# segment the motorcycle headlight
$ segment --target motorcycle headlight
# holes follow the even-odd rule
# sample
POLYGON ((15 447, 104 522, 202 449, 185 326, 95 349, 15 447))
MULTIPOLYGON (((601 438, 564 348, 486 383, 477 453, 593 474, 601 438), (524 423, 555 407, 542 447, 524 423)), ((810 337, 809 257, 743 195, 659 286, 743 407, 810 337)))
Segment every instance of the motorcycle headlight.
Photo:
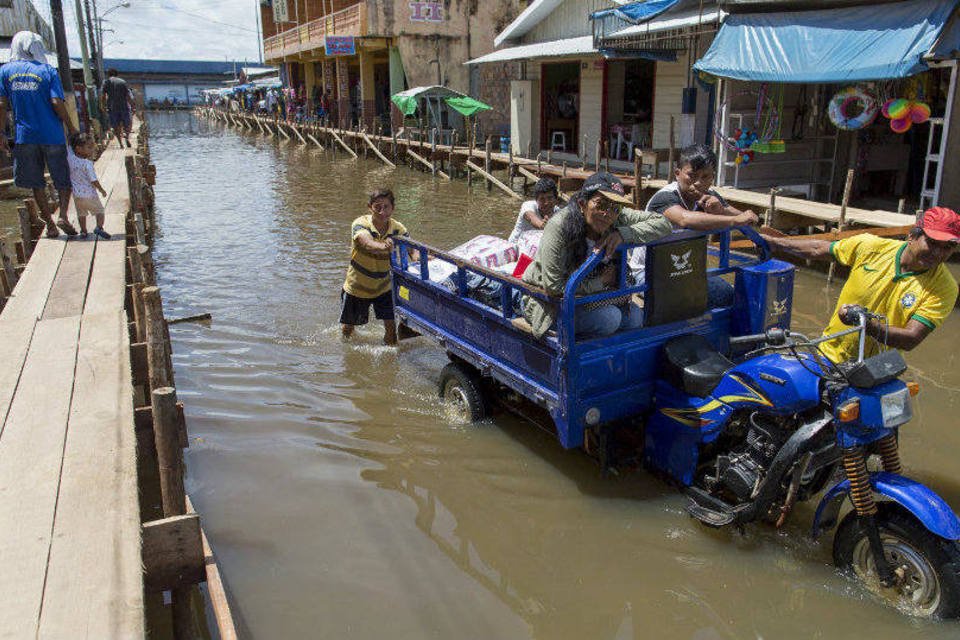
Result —
POLYGON ((881 405, 883 424, 885 428, 889 428, 904 424, 910 421, 912 417, 912 409, 909 398, 909 390, 905 388, 894 392, 886 394, 881 397, 881 405))

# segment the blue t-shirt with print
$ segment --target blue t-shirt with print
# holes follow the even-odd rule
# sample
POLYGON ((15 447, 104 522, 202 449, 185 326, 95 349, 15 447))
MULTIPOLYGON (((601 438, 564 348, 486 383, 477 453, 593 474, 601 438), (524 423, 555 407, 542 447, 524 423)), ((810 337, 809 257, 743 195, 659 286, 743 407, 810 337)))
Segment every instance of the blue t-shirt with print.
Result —
POLYGON ((0 67, 0 97, 6 98, 14 113, 16 128, 15 143, 20 144, 66 144, 62 123, 51 106, 51 98, 64 99, 64 94, 57 70, 51 65, 22 60, 10 62, 0 67))

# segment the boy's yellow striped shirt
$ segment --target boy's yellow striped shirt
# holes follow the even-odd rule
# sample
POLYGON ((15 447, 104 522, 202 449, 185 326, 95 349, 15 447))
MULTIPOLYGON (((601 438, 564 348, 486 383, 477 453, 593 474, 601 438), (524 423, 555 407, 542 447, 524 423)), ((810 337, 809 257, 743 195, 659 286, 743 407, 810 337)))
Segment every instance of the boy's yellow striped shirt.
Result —
POLYGON ((382 240, 388 237, 405 236, 409 235, 404 225, 391 218, 387 232, 381 235, 373 225, 372 213, 356 218, 352 224, 351 236, 352 240, 351 258, 343 288, 349 294, 359 298, 372 299, 390 291, 390 262, 387 256, 380 257, 368 253, 361 248, 358 242, 358 236, 367 232, 375 240, 382 240))

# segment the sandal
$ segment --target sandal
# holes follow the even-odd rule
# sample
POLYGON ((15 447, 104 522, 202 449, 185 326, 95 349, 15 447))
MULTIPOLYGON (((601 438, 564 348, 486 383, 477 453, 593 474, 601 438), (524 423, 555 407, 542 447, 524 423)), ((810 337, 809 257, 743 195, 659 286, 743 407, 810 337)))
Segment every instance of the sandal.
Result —
POLYGON ((60 219, 56 224, 61 230, 69 236, 73 236, 77 235, 77 231, 69 221, 64 219, 60 219))
POLYGON ((59 237, 59 232, 55 224, 49 223, 46 227, 46 237, 51 239, 59 237))

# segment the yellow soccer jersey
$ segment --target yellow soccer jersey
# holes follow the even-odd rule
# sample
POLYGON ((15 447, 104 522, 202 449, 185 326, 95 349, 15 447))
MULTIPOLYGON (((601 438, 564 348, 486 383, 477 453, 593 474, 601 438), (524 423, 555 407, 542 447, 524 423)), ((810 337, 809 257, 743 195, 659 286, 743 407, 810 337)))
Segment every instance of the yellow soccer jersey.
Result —
POLYGON ((351 232, 352 245, 351 250, 351 259, 343 287, 346 292, 358 298, 372 299, 390 291, 390 261, 388 256, 381 257, 365 252, 356 239, 360 234, 369 233, 375 241, 397 236, 409 236, 406 227, 391 217, 386 234, 381 235, 374 226, 371 213, 359 217, 353 221, 351 232))
MULTIPOLYGON (((845 304, 859 304, 871 311, 885 316, 891 327, 904 328, 911 318, 935 330, 953 309, 958 295, 958 284, 944 264, 923 272, 904 272, 901 267, 901 258, 908 242, 881 238, 868 234, 862 234, 831 243, 831 253, 839 263, 850 267, 850 274, 840 294, 834 313, 823 335, 834 333, 847 328, 840 320, 838 314, 840 307, 845 304)), ((854 333, 823 343, 820 347, 833 362, 840 362, 857 358, 859 334, 854 333)), ((864 351, 867 357, 879 352, 880 344, 869 337, 864 351)))

